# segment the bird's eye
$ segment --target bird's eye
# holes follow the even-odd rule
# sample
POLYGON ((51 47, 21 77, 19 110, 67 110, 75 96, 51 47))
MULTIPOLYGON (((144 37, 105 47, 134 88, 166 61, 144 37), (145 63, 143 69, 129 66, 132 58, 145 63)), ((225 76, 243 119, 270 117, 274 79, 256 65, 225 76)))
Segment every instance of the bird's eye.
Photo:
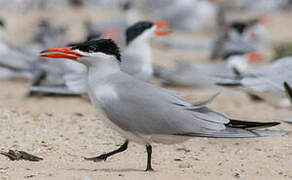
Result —
POLYGON ((89 46, 89 51, 91 52, 95 52, 96 51, 96 47, 92 46, 89 46))

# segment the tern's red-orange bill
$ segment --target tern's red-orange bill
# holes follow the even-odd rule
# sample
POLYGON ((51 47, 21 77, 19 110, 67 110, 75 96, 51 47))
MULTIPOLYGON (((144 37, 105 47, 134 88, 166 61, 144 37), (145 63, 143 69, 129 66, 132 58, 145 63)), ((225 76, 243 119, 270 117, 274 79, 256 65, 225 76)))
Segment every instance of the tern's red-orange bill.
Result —
POLYGON ((84 57, 82 55, 74 51, 72 51, 72 47, 68 46, 69 47, 59 47, 53 48, 46 50, 42 51, 40 54, 41 57, 56 58, 63 58, 75 60, 80 57, 84 57))

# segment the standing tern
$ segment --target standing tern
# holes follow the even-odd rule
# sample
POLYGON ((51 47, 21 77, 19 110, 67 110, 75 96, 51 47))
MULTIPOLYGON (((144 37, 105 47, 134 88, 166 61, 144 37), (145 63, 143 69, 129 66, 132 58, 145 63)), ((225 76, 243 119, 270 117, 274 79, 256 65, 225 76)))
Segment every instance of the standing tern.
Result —
MULTIPOLYGON (((154 23, 147 21, 140 21, 127 28, 125 33, 126 37, 127 48, 123 51, 121 55, 123 60, 121 64, 121 70, 141 80, 147 81, 151 78, 153 73, 152 60, 152 55, 151 51, 150 40, 155 36, 161 36, 168 35, 170 32, 167 30, 163 30, 160 28, 168 27, 170 23, 166 22, 158 22, 154 23)), ((87 82, 85 77, 87 76, 87 70, 82 64, 74 62, 69 62, 65 60, 61 62, 63 68, 57 72, 55 71, 61 68, 59 67, 48 69, 46 65, 45 68, 46 73, 52 77, 54 82, 57 80, 62 84, 63 82, 63 87, 59 86, 60 85, 55 83, 53 84, 58 86, 41 86, 35 85, 29 88, 31 92, 38 92, 59 94, 66 95, 74 95, 83 94, 87 93, 87 82), (56 72, 59 77, 56 78, 56 72)), ((53 67, 58 66, 58 63, 55 63, 53 67)))
POLYGON ((145 145, 147 152, 147 166, 146 171, 152 171, 151 161, 152 143, 164 143, 169 144, 182 142, 192 137, 232 138, 255 137, 279 135, 285 134, 285 132, 277 130, 258 130, 258 129, 277 125, 280 123, 274 122, 265 123, 261 122, 248 122, 235 120, 228 118, 225 114, 211 110, 205 106, 212 100, 215 96, 205 101, 192 103, 179 98, 174 92, 155 86, 140 80, 120 70, 120 64, 122 60, 118 47, 111 39, 102 39, 98 40, 90 41, 71 47, 63 47, 46 50, 41 52, 40 57, 59 58, 64 58, 84 64, 88 69, 88 93, 92 103, 101 114, 106 116, 105 121, 108 125, 123 135, 126 139, 123 145, 117 150, 91 158, 84 159, 97 162, 96 161, 106 160, 108 157, 126 150, 128 146, 129 141, 133 141, 145 145))
POLYGON ((277 106, 284 107, 291 105, 287 97, 285 91, 284 82, 286 82, 286 90, 288 84, 292 84, 292 70, 291 72, 292 64, 292 57, 285 57, 280 59, 269 65, 261 66, 263 67, 253 68, 248 70, 244 72, 235 78, 225 77, 227 78, 222 78, 217 81, 217 85, 224 86, 230 88, 237 88, 239 89, 255 95, 265 100, 269 103, 277 106))

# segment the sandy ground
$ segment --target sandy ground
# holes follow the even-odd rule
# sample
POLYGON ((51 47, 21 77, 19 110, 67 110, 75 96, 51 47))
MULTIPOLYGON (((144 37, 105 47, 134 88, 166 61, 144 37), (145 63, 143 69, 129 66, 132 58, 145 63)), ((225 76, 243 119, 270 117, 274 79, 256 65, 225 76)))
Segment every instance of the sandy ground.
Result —
MULTIPOLYGON (((45 159, 39 162, 11 161, 5 156, 0 156, 0 179, 65 179, 72 180, 115 179, 167 179, 171 180, 180 179, 223 179, 266 179, 292 179, 292 126, 284 123, 273 129, 287 130, 288 134, 280 137, 271 137, 252 139, 218 139, 194 138, 182 144, 172 145, 153 144, 153 164, 154 172, 144 172, 146 164, 146 152, 145 147, 131 142, 128 151, 110 158, 105 162, 94 163, 83 160, 83 156, 91 157, 114 149, 123 143, 123 138, 118 134, 104 125, 101 119, 89 102, 87 98, 69 97, 56 97, 30 98, 26 97, 28 82, 24 80, 18 80, 12 81, 0 80, 0 151, 7 151, 11 149, 23 150, 45 159)), ((215 109, 226 113, 232 118, 263 122, 274 121, 280 121, 285 118, 292 116, 292 111, 288 109, 280 109, 261 102, 251 102, 244 93, 232 93, 226 90, 209 106, 215 109)), ((272 23, 268 32, 269 39, 272 43, 291 39, 292 13, 280 13, 272 15, 272 23)), ((1 15, 11 20, 9 25, 11 29, 9 39, 14 39, 13 43, 23 42, 20 31, 26 29, 24 25, 36 17, 37 12, 24 13, 14 12, 0 12, 1 15), (19 27, 18 31, 12 28, 14 26, 19 27), (22 16, 23 21, 16 20, 22 16)), ((156 64, 166 64, 173 58, 196 59, 203 59, 207 57, 207 52, 184 52, 176 50, 168 51, 159 48, 153 52, 156 64)), ((53 13, 44 12, 42 13, 52 18, 57 18, 57 23, 66 22, 74 17, 84 18, 93 17, 94 13, 85 11, 83 16, 78 16, 80 12, 70 11, 64 16, 60 18, 60 10, 53 13)), ((172 88, 184 94, 189 101, 202 100, 210 96, 213 92, 195 90, 179 88, 172 88)), ((80 34, 71 30, 69 34, 77 40, 81 38, 80 34)), ((207 39, 208 35, 188 35, 200 39, 207 39)), ((74 22, 72 26, 77 28, 81 26, 74 22)), ((179 37, 180 33, 172 37, 179 37)))

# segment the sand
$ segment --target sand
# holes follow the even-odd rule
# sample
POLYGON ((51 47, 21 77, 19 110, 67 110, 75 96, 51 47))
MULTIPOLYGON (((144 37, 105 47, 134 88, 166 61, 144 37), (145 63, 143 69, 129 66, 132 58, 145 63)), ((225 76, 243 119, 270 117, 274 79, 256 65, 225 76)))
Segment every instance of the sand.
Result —
MULTIPOLYGON (((7 151, 11 149, 25 151, 45 159, 39 162, 19 161, 10 161, 7 157, 0 155, 0 179, 54 179, 83 180, 106 179, 167 179, 171 180, 180 179, 207 179, 254 179, 259 180, 278 179, 292 179, 292 125, 283 123, 273 129, 285 130, 289 134, 279 137, 271 137, 248 139, 220 139, 194 138, 182 144, 171 145, 153 144, 153 164, 154 172, 144 172, 146 165, 146 147, 131 142, 127 151, 115 156, 111 157, 106 161, 96 163, 83 160, 84 156, 89 157, 113 150, 122 144, 124 140, 120 135, 104 125, 103 120, 86 98, 72 97, 54 97, 32 98, 26 96, 29 82, 25 80, 0 80, 0 151, 7 151)), ((267 122, 272 121, 279 121, 292 115, 291 109, 281 109, 262 102, 252 102, 244 93, 225 91, 220 94, 209 107, 224 112, 233 118, 246 120, 267 122)), ((273 15, 268 34, 270 42, 279 42, 291 39, 292 13, 277 13, 273 15)), ((17 44, 26 40, 21 35, 20 31, 27 28, 25 24, 37 16, 39 12, 28 12, 24 13, 1 11, 1 15, 11 20, 9 36, 11 42, 17 44), (23 20, 18 24, 17 17, 22 16, 23 20), (19 24, 19 29, 11 28, 19 24)), ((156 64, 166 64, 174 58, 181 58, 202 61, 207 58, 208 52, 185 52, 177 50, 167 50, 158 47, 154 44, 155 49, 153 54, 156 64)), ((68 25, 72 17, 86 18, 95 16, 92 11, 82 11, 82 16, 78 16, 80 12, 67 10, 65 15, 61 17, 58 10, 53 13, 43 12, 43 14, 52 18, 60 17, 56 20, 59 24, 65 21, 68 25)), ((214 92, 181 88, 171 88, 185 95, 187 100, 202 100, 210 96, 214 92)), ((70 35, 76 40, 81 39, 81 34, 70 29, 70 35)), ((207 34, 190 36, 205 40, 209 38, 207 34)), ((81 28, 80 23, 71 22, 72 27, 81 28)), ((171 38, 181 37, 180 33, 174 34, 171 38)), ((271 55, 271 49, 267 48, 267 56, 271 55)))

